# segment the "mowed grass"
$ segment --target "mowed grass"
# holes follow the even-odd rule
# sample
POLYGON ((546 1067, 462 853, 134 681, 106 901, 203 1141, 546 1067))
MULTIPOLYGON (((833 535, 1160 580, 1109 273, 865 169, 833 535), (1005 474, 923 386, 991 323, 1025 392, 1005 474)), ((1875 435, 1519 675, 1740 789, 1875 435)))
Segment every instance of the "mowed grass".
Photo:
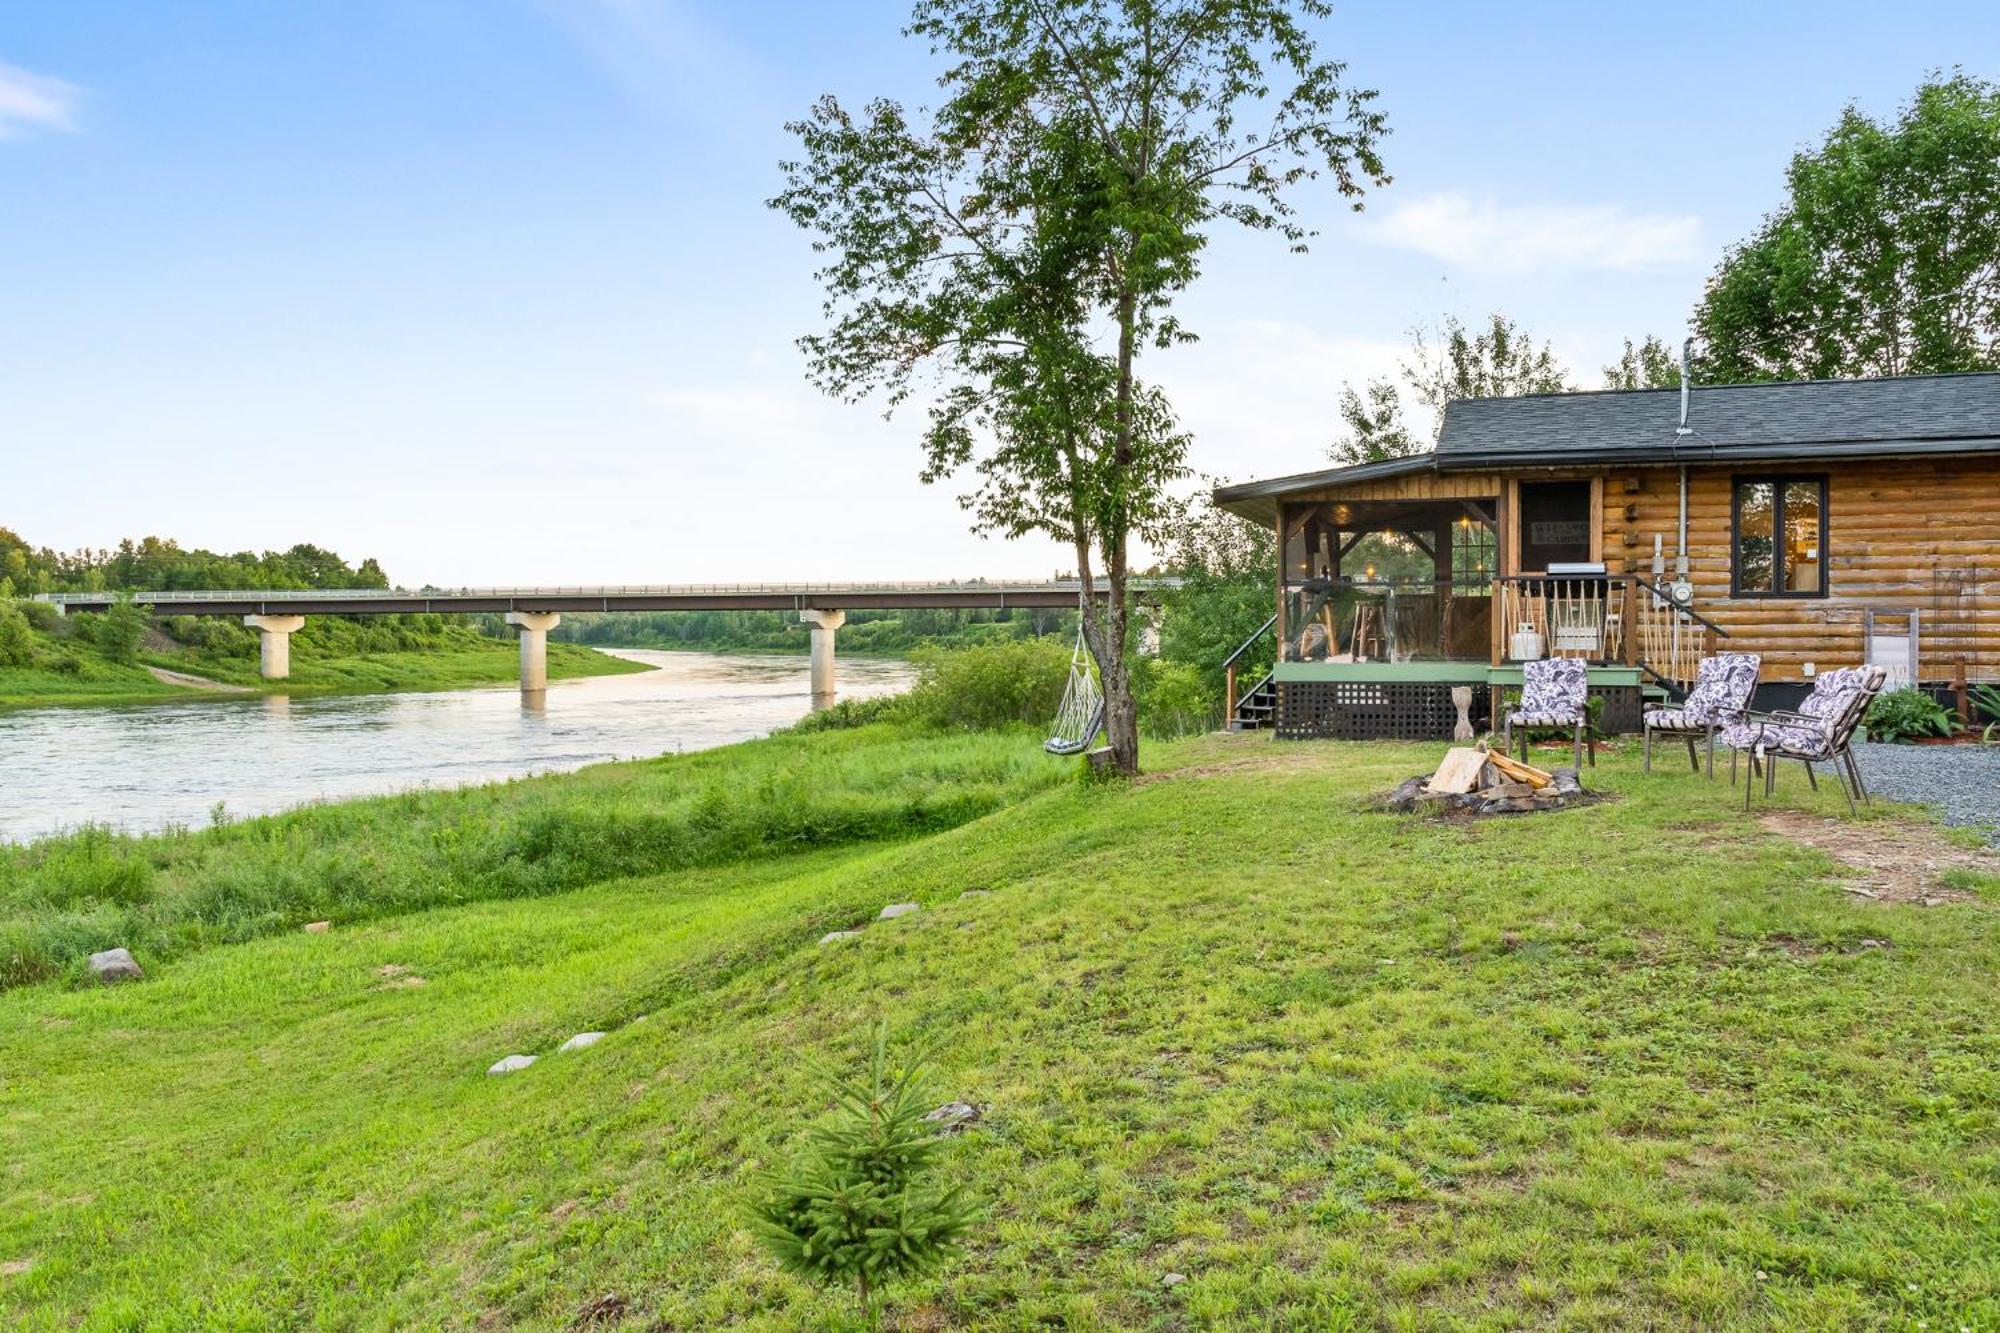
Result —
MULTIPOLYGON (((893 1292, 887 1323, 904 1328, 2000 1328, 2000 918, 1983 899, 1922 910, 1861 902, 1839 891, 1834 864, 1745 820, 1727 787, 1609 757, 1594 779, 1617 799, 1564 814, 1464 825, 1381 813, 1370 798, 1435 759, 1435 747, 1278 744, 1250 735, 1152 750, 1161 778, 1133 788, 1063 785, 936 836, 677 872, 535 899, 446 908, 190 954, 119 990, 28 987, 0 997, 0 1319, 20 1328, 818 1328, 852 1326, 847 1302, 779 1274, 751 1238, 742 1211, 756 1169, 782 1158, 828 1103, 811 1065, 856 1057, 874 1019, 936 1051, 939 1094, 988 1108, 946 1160, 987 1214, 969 1253, 939 1276, 893 1292), (835 946, 814 941, 903 898, 926 908, 835 946), (545 1056, 527 1072, 489 1079, 486 1065, 516 1050, 545 1056), (548 1054, 586 1028, 612 1031, 591 1051, 548 1054)), ((1830 814, 1839 797, 1809 798, 1792 773, 1780 796, 1830 814)))
POLYGON ((0 667, 0 709, 64 705, 111 705, 153 702, 200 697, 202 690, 165 683, 152 676, 143 665, 114 663, 95 658, 83 658, 73 673, 39 668, 0 667))

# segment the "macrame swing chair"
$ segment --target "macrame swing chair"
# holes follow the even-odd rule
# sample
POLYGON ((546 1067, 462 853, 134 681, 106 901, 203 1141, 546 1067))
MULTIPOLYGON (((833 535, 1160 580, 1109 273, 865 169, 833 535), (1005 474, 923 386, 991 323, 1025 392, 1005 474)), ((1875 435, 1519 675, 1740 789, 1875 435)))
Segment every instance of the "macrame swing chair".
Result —
POLYGON ((1105 706, 1081 623, 1078 632, 1070 663, 1068 680, 1051 735, 1045 742, 1045 751, 1053 755, 1063 756, 1079 754, 1088 748, 1101 730, 1104 720, 1105 706))

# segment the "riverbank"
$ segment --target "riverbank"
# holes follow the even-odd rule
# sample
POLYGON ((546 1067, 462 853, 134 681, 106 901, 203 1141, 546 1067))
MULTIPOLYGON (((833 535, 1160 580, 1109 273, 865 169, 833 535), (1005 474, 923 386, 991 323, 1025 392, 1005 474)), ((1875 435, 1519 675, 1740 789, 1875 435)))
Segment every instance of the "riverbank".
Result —
MULTIPOLYGON (((787 1159, 827 1106, 818 1068, 852 1066, 876 1020, 938 1061, 934 1096, 978 1109, 939 1167, 979 1208, 967 1252, 935 1275, 888 1291, 887 1327, 1989 1327, 2000 1310, 1989 1225, 2000 1003, 2000 877, 1965 875, 1931 908, 1845 894, 1849 871, 1800 837, 1816 828, 1937 839, 1935 827, 1888 809, 1848 822, 1838 796, 1786 779, 1775 804, 1809 813, 1795 836, 1743 815, 1729 786, 1664 769, 1645 776, 1624 744, 1587 775, 1610 799, 1571 811, 1468 826, 1384 813, 1376 797, 1436 758, 1435 747, 1215 737, 1151 748, 1146 782, 1086 787, 1024 735, 940 737, 880 728, 805 736, 488 791, 451 810, 381 801, 148 845, 153 899, 187 907, 180 953, 135 946, 148 978, 107 991, 47 982, 0 995, 0 1069, 34 1073, 0 1080, 0 1324, 39 1331, 107 1319, 175 1326, 860 1328, 849 1299, 778 1271, 746 1220, 759 1170, 787 1159), (461 863, 516 868, 524 896, 473 903, 429 887, 461 863), (269 937, 227 946, 201 922, 201 905, 275 914, 269 937), (164 888, 198 853, 217 858, 184 895, 164 888), (385 834, 418 859, 375 868, 371 851, 385 834), (297 888, 264 904, 244 887, 270 875, 297 888), (484 1071, 510 1052, 540 1060, 503 1078, 484 1071), (334 918, 327 934, 296 929, 308 909, 334 918), (585 1051, 556 1048, 587 1030, 609 1034, 585 1051)), ((116 876, 65 911, 119 911, 116 876)))
MULTIPOLYGON (((508 683, 519 678, 517 646, 497 639, 430 649, 321 655, 295 646, 289 679, 277 683, 260 678, 254 657, 231 657, 180 650, 156 641, 131 662, 116 662, 86 653, 53 658, 60 666, 0 669, 0 710, 58 706, 107 706, 228 697, 211 686, 160 679, 153 669, 193 676, 241 691, 293 696, 450 690, 508 683)), ((550 643, 547 657, 551 680, 645 671, 648 666, 580 645, 550 643)))

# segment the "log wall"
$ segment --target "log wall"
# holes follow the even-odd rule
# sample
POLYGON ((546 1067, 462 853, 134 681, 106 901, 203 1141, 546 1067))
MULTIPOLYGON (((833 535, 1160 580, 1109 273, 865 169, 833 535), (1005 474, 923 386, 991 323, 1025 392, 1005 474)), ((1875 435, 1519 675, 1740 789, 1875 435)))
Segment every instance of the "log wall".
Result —
MULTIPOLYGON (((1725 647, 1764 654, 1764 680, 1800 681, 1807 661, 1822 670, 1861 661, 1864 609, 1921 611, 1920 660, 1925 679, 1946 680, 1960 660, 1974 678, 2000 676, 2000 459, 1880 459, 1762 468, 1744 466, 1694 467, 1689 472, 1689 575, 1697 590, 1693 609, 1731 632, 1725 647), (1779 472, 1826 475, 1828 482, 1827 597, 1794 599, 1731 597, 1731 498, 1733 477, 1779 472)), ((1650 573, 1654 533, 1660 534, 1671 578, 1678 512, 1678 471, 1670 467, 1608 470, 1603 491, 1604 557, 1611 570, 1650 573)))

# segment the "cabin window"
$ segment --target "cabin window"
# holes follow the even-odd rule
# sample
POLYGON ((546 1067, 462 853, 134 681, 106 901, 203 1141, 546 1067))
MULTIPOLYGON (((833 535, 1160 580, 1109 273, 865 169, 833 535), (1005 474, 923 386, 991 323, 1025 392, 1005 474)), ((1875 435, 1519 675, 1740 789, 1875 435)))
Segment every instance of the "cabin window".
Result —
POLYGON ((1525 572, 1545 572, 1552 564, 1589 562, 1592 558, 1591 539, 1592 483, 1585 481, 1523 482, 1518 487, 1520 514, 1520 568, 1525 572))
POLYGON ((1825 596, 1827 514, 1825 477, 1748 477, 1735 480, 1733 506, 1732 592, 1734 596, 1812 597, 1825 596))

